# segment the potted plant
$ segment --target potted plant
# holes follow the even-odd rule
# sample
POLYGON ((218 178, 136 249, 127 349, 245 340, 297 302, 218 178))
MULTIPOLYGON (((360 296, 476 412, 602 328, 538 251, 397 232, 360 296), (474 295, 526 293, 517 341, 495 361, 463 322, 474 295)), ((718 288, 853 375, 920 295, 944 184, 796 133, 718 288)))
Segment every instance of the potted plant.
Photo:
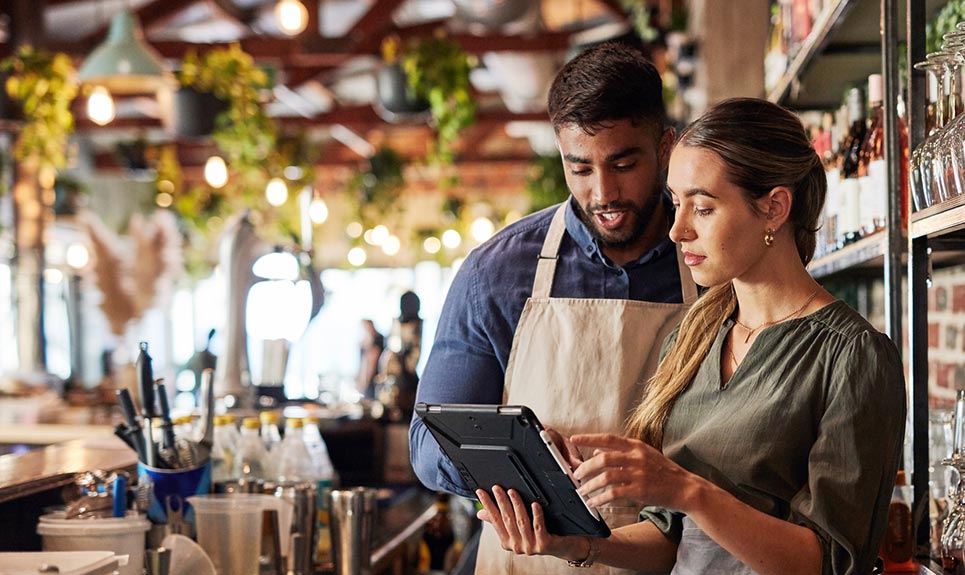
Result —
POLYGON ((276 125, 266 112, 262 100, 262 92, 270 87, 267 74, 255 65, 253 58, 242 50, 239 44, 233 44, 226 48, 212 49, 199 58, 195 53, 189 53, 185 59, 179 77, 182 85, 203 93, 208 93, 227 103, 226 109, 215 116, 215 127, 211 134, 233 169, 241 172, 264 171, 264 160, 275 147, 277 135, 276 125))
POLYGON ((15 158, 22 162, 34 162, 43 177, 52 184, 55 171, 66 165, 66 150, 68 137, 74 128, 74 119, 69 107, 78 90, 74 68, 69 57, 61 53, 56 54, 36 50, 30 46, 22 46, 16 53, 0 63, 0 72, 6 75, 5 90, 8 96, 19 104, 22 110, 24 123, 14 148, 15 158))
POLYGON ((453 144, 462 130, 473 124, 476 118, 476 105, 472 98, 469 74, 472 66, 469 57, 458 44, 440 36, 424 39, 417 39, 408 46, 402 58, 402 66, 407 78, 409 86, 417 97, 425 98, 429 103, 433 126, 437 138, 428 155, 431 164, 452 164, 454 159, 453 144))
POLYGON ((533 158, 528 171, 524 189, 530 201, 530 211, 534 212, 559 203, 567 199, 570 193, 565 178, 564 168, 559 156, 548 156, 540 155, 533 158))
POLYGON ((360 221, 365 227, 369 227, 373 222, 381 220, 393 211, 405 182, 402 171, 404 163, 403 158, 391 148, 383 146, 368 160, 364 167, 350 178, 347 185, 347 191, 360 221))
POLYGON ((423 115, 429 110, 429 102, 424 98, 418 97, 409 83, 408 78, 399 59, 399 40, 397 36, 391 36, 382 42, 382 51, 384 64, 376 74, 376 84, 377 90, 376 111, 386 120, 392 122, 413 119, 424 119, 423 115))

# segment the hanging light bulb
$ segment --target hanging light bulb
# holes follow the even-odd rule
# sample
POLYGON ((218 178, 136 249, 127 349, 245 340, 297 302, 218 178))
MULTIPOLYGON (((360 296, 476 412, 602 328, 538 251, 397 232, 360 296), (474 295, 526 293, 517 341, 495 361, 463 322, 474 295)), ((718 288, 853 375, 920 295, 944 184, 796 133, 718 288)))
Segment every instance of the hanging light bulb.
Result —
POLYGON ((434 237, 427 237, 423 243, 423 247, 426 252, 430 254, 435 254, 439 252, 442 246, 441 242, 438 238, 434 237))
POLYGON ((442 235, 442 244, 446 247, 452 249, 459 247, 462 241, 461 234, 460 236, 459 232, 453 229, 447 229, 442 235))
POLYGON ((391 256, 397 255, 401 248, 401 240, 397 236, 391 235, 385 240, 382 245, 382 249, 385 254, 391 256))
POLYGON ((87 99, 87 113, 89 118, 97 125, 103 126, 111 122, 115 117, 115 109, 113 100, 108 90, 102 86, 95 86, 87 99))
POLYGON ((219 156, 211 156, 206 162, 204 170, 204 177, 206 182, 212 187, 217 189, 223 187, 227 182, 228 177, 227 168, 224 160, 219 156))
POLYGON ((360 247, 355 247, 348 251, 347 258, 350 264, 357 267, 362 265, 366 262, 367 257, 366 253, 364 249, 360 247))
POLYGON ((295 36, 301 33, 306 29, 308 22, 308 12, 305 6, 298 0, 279 0, 274 9, 274 14, 276 22, 280 30, 285 34, 289 36, 295 36))
POLYGON ((329 211, 326 202, 321 198, 314 198, 309 206, 309 216, 313 223, 318 224, 324 223, 328 219, 329 211))
POLYGON ((280 206, 285 203, 288 197, 288 188, 284 181, 280 178, 275 177, 271 179, 267 185, 265 192, 267 201, 273 206, 280 206))
POLYGON ((486 217, 478 217, 471 225, 471 234, 474 240, 478 242, 482 242, 490 238, 495 233, 495 227, 492 221, 486 217))

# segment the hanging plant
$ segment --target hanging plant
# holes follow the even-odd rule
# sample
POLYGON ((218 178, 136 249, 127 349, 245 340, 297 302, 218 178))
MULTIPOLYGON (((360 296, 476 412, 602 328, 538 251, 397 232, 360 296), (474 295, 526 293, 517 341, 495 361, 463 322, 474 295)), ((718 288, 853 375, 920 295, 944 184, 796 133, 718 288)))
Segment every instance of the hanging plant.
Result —
POLYGON ((212 138, 225 155, 230 168, 239 174, 240 181, 236 182, 243 192, 261 193, 270 176, 265 162, 277 145, 277 127, 273 119, 267 115, 262 98, 263 91, 270 88, 269 78, 265 71, 256 66, 253 58, 236 43, 226 48, 217 48, 204 53, 200 58, 193 51, 186 56, 179 77, 181 84, 202 92, 207 92, 228 103, 227 109, 217 116, 212 138))
POLYGON ((530 209, 531 213, 559 203, 569 198, 569 190, 566 183, 563 164, 558 156, 540 156, 534 157, 529 167, 525 184, 525 191, 530 201, 530 209))
POLYGON ((926 26, 925 53, 940 52, 944 34, 956 31, 956 25, 960 22, 965 21, 965 0, 949 0, 926 26))
POLYGON ((74 119, 69 107, 78 90, 74 68, 69 57, 64 54, 39 51, 30 46, 22 46, 16 53, 0 63, 0 72, 7 75, 5 88, 8 95, 21 104, 24 118, 24 124, 14 147, 15 157, 21 161, 36 161, 42 173, 51 174, 67 164, 66 151, 69 136, 74 128, 74 119))
POLYGON ((441 37, 434 37, 426 39, 418 39, 410 43, 401 60, 411 89, 417 97, 426 99, 429 103, 436 139, 428 155, 429 163, 445 165, 452 164, 454 160, 453 144, 462 130, 473 124, 476 118, 476 105, 472 98, 469 74, 472 66, 469 57, 458 44, 441 37))
POLYGON ((404 184, 403 170, 404 162, 403 157, 390 148, 383 146, 367 161, 363 168, 352 176, 348 182, 346 189, 360 221, 367 228, 374 222, 383 219, 392 212, 395 207, 404 184))

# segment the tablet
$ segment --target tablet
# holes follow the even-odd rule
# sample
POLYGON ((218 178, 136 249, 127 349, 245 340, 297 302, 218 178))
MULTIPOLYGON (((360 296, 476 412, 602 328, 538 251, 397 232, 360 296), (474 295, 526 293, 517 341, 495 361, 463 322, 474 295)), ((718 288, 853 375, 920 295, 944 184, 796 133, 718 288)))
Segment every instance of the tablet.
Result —
POLYGON ((606 538, 611 532, 596 509, 589 506, 577 490, 578 484, 569 466, 531 410, 523 406, 450 404, 434 404, 418 403, 416 411, 460 473, 465 482, 473 489, 481 488, 490 492, 493 485, 518 491, 529 508, 531 502, 536 501, 542 506, 548 531, 558 536, 581 535, 606 538))

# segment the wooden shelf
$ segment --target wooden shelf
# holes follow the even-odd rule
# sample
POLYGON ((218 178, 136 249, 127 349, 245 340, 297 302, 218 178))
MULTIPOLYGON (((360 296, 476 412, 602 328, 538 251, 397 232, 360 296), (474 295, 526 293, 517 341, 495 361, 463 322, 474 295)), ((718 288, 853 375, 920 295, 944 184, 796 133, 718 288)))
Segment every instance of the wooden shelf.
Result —
POLYGON ((813 24, 811 32, 774 88, 768 92, 767 99, 772 102, 784 104, 787 100, 793 85, 801 80, 807 70, 816 57, 823 51, 830 41, 833 32, 844 23, 846 15, 860 0, 836 0, 826 6, 823 12, 813 24))
POLYGON ((912 214, 911 223, 911 234, 913 238, 941 236, 965 228, 965 194, 912 214))
POLYGON ((886 250, 886 235, 882 233, 877 233, 867 237, 863 238, 828 255, 814 260, 808 265, 808 270, 813 278, 821 278, 859 268, 875 269, 883 267, 883 257, 886 250))

